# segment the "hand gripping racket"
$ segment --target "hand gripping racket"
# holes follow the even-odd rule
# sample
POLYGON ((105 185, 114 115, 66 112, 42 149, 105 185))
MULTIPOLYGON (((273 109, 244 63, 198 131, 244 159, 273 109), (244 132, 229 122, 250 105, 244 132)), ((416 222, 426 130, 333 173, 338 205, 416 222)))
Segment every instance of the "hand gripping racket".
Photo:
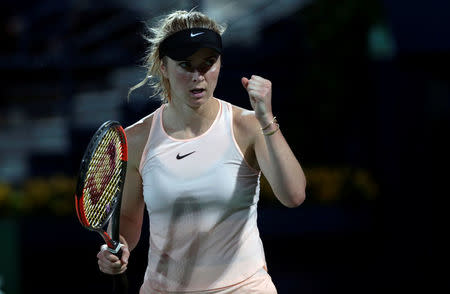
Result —
MULTIPOLYGON (((96 131, 88 145, 81 162, 76 189, 75 200, 75 206, 79 220, 84 227, 92 231, 98 232, 103 238, 110 252, 114 254, 120 258, 122 254, 119 238, 120 216, 121 199, 126 172, 127 162, 127 142, 125 133, 121 125, 115 121, 107 121, 96 131), (111 221, 111 236, 103 229, 110 219, 111 221)), ((128 289, 128 282, 125 274, 113 275, 113 293, 127 293, 128 289)))

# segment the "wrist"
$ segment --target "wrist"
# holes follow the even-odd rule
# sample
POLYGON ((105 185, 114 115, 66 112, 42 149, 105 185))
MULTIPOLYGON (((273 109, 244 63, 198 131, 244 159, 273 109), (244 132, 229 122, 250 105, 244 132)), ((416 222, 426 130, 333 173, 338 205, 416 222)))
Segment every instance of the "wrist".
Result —
POLYGON ((280 128, 275 116, 273 116, 271 120, 265 125, 264 124, 261 128, 261 131, 264 136, 270 136, 277 132, 279 129, 280 128))
POLYGON ((262 130, 263 129, 264 129, 271 124, 273 124, 275 122, 276 118, 272 113, 269 113, 262 116, 256 118, 259 122, 262 130))
POLYGON ((280 127, 278 123, 273 123, 275 124, 272 124, 270 128, 262 132, 263 135, 267 137, 270 136, 271 136, 276 133, 280 130, 280 127))

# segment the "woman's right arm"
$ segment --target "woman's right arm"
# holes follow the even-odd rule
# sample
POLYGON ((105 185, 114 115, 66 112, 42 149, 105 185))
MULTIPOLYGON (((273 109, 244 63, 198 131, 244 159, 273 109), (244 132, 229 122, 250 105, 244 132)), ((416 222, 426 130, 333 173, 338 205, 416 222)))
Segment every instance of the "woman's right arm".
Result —
POLYGON ((121 248, 123 253, 121 260, 106 250, 105 246, 102 246, 100 252, 97 254, 99 267, 102 272, 109 274, 116 274, 123 273, 126 269, 130 253, 138 244, 140 237, 143 220, 145 204, 143 197, 142 184, 142 179, 139 172, 139 166, 142 154, 148 135, 150 124, 149 119, 145 119, 129 127, 125 131, 127 136, 128 146, 128 159, 126 176, 122 198, 120 224, 120 242, 125 245, 121 248))
POLYGON ((128 161, 127 172, 124 187, 122 202, 120 224, 120 233, 125 239, 131 251, 135 248, 140 238, 142 224, 145 204, 143 197, 142 184, 142 180, 139 171, 139 165, 147 137, 141 135, 145 134, 144 129, 144 124, 137 123, 125 129, 128 143, 128 161))

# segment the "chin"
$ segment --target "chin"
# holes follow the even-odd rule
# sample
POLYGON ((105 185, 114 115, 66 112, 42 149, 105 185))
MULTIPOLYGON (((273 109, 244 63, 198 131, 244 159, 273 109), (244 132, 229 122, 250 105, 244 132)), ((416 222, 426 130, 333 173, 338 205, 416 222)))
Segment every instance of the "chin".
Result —
POLYGON ((191 102, 192 106, 201 106, 205 104, 210 100, 211 100, 212 96, 206 95, 202 96, 204 97, 193 97, 191 96, 189 100, 191 102))

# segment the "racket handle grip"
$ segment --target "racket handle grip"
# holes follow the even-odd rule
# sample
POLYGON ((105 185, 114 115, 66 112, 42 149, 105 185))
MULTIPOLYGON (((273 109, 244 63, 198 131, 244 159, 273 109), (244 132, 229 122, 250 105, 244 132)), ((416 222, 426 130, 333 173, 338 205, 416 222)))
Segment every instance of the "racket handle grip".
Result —
POLYGON ((128 281, 127 277, 125 273, 121 273, 123 274, 114 275, 113 278, 113 289, 112 293, 117 294, 128 294, 128 281))
MULTIPOLYGON (((128 280, 126 274, 127 273, 121 273, 123 274, 113 275, 113 289, 112 293, 115 294, 128 294, 128 280)), ((122 249, 120 249, 115 255, 120 259, 121 259, 122 255, 122 249)))
POLYGON ((123 253, 122 249, 118 249, 120 250, 118 252, 113 255, 116 255, 120 260, 121 258, 123 253))

